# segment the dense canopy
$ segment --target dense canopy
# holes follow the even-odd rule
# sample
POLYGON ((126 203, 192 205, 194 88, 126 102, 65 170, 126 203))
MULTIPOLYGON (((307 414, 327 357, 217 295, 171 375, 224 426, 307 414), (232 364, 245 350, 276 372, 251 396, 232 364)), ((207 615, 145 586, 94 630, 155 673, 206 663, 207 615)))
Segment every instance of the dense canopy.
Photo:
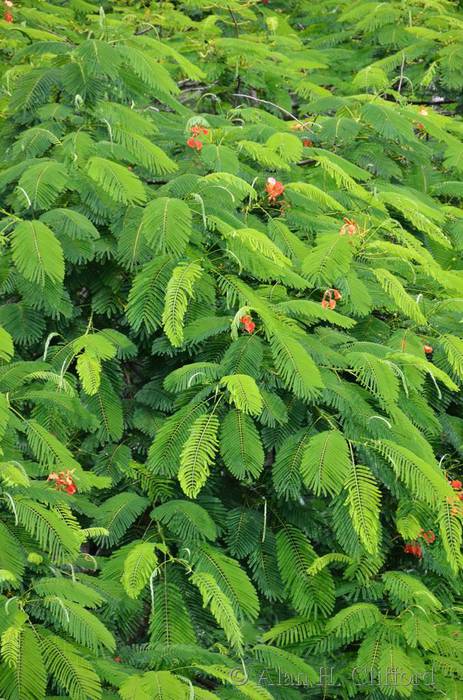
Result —
POLYGON ((240 700, 297 700, 301 698, 463 698, 462 578, 463 456, 463 206, 463 11, 455 1, 214 0, 93 2, 89 0, 6 0, 0 26, 0 697, 9 700, 240 700))

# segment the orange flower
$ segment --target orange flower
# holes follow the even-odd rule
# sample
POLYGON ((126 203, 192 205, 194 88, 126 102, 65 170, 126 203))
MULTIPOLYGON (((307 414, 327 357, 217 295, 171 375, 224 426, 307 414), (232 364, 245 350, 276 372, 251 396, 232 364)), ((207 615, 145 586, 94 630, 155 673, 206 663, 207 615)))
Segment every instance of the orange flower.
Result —
POLYGON ((339 232, 341 236, 345 235, 347 233, 350 237, 356 234, 358 230, 358 227, 355 221, 348 218, 344 216, 344 224, 340 228, 339 232))
POLYGON ((435 533, 431 530, 427 531, 421 530, 420 537, 421 537, 429 544, 433 544, 436 539, 435 533))
POLYGON ((342 299, 342 294, 336 289, 327 289, 324 293, 321 303, 322 308, 326 309, 327 308, 334 310, 336 306, 338 300, 342 299))
POLYGON ((193 136, 199 136, 202 134, 206 135, 209 133, 208 129, 199 125, 195 125, 191 127, 191 132, 193 136))
POLYGON ((283 184, 279 181, 272 177, 269 177, 267 180, 266 186, 265 188, 268 196, 268 200, 270 203, 275 202, 280 195, 282 195, 285 189, 283 184))
POLYGON ((202 134, 206 135, 209 133, 208 129, 199 125, 193 125, 190 130, 192 136, 188 138, 187 142, 186 142, 189 147, 199 152, 203 149, 203 142, 196 138, 194 138, 202 135, 202 134))
POLYGON ((308 139, 304 139, 303 142, 303 146, 306 147, 312 147, 313 145, 313 144, 312 140, 308 139))
POLYGON ((7 10, 4 14, 4 20, 9 23, 13 23, 14 19, 13 15, 9 12, 7 10))
POLYGON ((200 152, 203 146, 203 144, 201 141, 197 140, 193 137, 190 137, 187 141, 187 146, 191 148, 200 152))
POLYGON ((433 348, 431 345, 427 344, 426 343, 423 347, 425 354, 432 354, 433 350, 433 348))
POLYGON ((422 557, 422 549, 420 545, 412 543, 411 543, 404 545, 404 552, 410 554, 411 554, 420 558, 422 557))
POLYGON ((462 487, 462 482, 459 480, 452 480, 450 483, 453 489, 458 490, 460 490, 462 487))
POLYGON ((55 482, 55 489, 59 491, 66 491, 69 495, 73 495, 77 492, 77 488, 74 482, 73 475, 73 470, 66 470, 58 473, 54 472, 50 473, 47 480, 55 482))
POLYGON ((247 315, 244 316, 240 318, 240 322, 244 325, 246 331, 250 334, 254 332, 256 325, 252 320, 251 316, 247 315))

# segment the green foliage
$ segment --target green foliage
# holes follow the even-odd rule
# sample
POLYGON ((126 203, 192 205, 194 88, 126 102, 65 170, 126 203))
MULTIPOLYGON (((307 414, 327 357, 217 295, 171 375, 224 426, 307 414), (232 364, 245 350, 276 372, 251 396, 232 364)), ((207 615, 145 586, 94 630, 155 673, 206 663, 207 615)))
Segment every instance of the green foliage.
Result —
POLYGON ((183 342, 183 332, 184 318, 187 310, 189 297, 192 298, 194 291, 193 286, 202 273, 201 267, 195 262, 188 263, 180 263, 173 271, 166 289, 164 308, 162 317, 163 327, 169 340, 174 347, 181 346, 183 342))
POLYGON ((367 2, 290 0, 186 0, 182 2, 17 1, 0 22, 0 220, 0 696, 6 700, 188 700, 296 700, 300 698, 457 698, 463 695, 461 626, 463 433, 461 386, 463 378, 462 310, 463 84, 462 10, 453 0, 367 2), (320 685, 319 668, 336 670, 335 683, 320 685), (414 682, 390 684, 393 668, 414 682))
POLYGON ((342 434, 337 431, 320 432, 309 440, 303 454, 301 464, 301 473, 305 485, 317 495, 330 493, 333 495, 339 493, 345 481, 349 467, 349 448, 342 434))
POLYGON ((43 287, 46 277, 55 282, 62 282, 64 275, 64 265, 63 254, 59 243, 50 229, 39 221, 25 221, 15 227, 11 242, 13 259, 18 271, 27 279, 43 287))
POLYGON ((185 494, 191 498, 195 498, 207 480, 218 446, 217 436, 219 425, 217 417, 213 413, 199 416, 193 424, 180 456, 180 468, 178 474, 180 484, 185 494))

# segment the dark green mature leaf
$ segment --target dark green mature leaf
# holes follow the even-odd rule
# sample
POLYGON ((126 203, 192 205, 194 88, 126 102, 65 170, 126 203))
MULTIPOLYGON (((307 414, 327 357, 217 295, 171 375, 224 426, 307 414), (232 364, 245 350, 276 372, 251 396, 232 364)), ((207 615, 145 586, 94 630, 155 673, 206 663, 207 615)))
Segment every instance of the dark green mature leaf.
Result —
POLYGON ((64 262, 62 248, 52 231, 45 225, 39 221, 24 221, 15 227, 12 242, 13 259, 19 271, 27 279, 38 284, 43 287, 47 277, 54 282, 62 282, 64 275, 64 262))

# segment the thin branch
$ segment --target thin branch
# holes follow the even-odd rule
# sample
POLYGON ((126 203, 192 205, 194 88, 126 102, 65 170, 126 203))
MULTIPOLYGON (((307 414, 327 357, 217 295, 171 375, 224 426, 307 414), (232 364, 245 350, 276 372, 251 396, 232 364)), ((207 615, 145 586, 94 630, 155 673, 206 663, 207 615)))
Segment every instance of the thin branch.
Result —
POLYGON ((150 26, 150 27, 143 29, 138 30, 133 34, 136 36, 140 36, 146 34, 154 29, 154 27, 150 26))
POLYGON ((232 93, 232 97, 233 96, 250 99, 259 103, 266 104, 274 107, 293 119, 295 121, 303 126, 305 126, 304 122, 300 121, 296 116, 284 108, 273 102, 266 100, 261 99, 250 95, 239 93, 232 93))
POLYGON ((235 32, 237 39, 239 36, 239 29, 237 21, 232 9, 228 6, 227 5, 229 13, 230 14, 234 24, 235 32))
POLYGON ((399 84, 397 90, 400 94, 402 87, 404 76, 405 57, 405 53, 403 53, 402 61, 401 65, 400 74, 399 84))
POLYGON ((155 25, 151 24, 150 24, 143 29, 137 29, 134 33, 135 36, 140 36, 148 33, 153 30, 155 31, 159 39, 159 33, 155 25))
POLYGON ((455 98, 453 99, 441 99, 437 101, 432 99, 430 100, 406 100, 411 104, 437 106, 444 104, 457 104, 459 99, 455 98))

